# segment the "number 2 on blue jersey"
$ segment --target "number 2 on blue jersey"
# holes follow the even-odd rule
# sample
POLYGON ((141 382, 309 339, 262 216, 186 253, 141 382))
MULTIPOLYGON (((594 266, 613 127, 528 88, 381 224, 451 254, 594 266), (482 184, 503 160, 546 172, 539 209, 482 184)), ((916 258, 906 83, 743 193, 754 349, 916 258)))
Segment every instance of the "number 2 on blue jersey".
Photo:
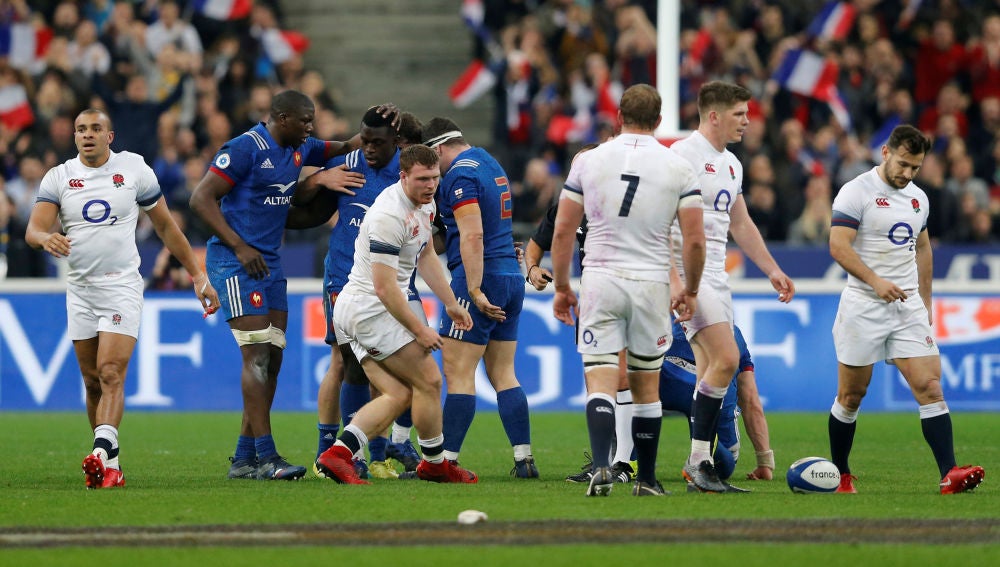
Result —
POLYGON ((500 194, 501 205, 500 210, 500 219, 508 219, 512 218, 512 195, 508 186, 508 181, 506 177, 495 178, 496 185, 505 189, 500 194))

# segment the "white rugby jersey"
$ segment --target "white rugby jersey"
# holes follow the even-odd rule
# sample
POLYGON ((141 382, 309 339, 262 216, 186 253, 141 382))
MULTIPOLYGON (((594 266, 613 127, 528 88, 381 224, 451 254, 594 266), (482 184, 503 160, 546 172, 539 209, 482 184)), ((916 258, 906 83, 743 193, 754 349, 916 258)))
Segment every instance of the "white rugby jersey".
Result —
POLYGON ((128 152, 112 153, 104 165, 94 168, 86 166, 78 156, 49 170, 41 182, 36 202, 50 202, 59 206, 59 218, 66 236, 71 240, 71 251, 68 257, 69 269, 67 282, 79 285, 103 285, 142 280, 138 270, 140 261, 135 240, 135 234, 140 206, 146 211, 153 207, 161 196, 159 184, 152 170, 139 155, 128 152))
MULTIPOLYGON (((880 277, 891 281, 904 290, 911 291, 918 289, 918 275, 915 250, 917 237, 921 231, 925 230, 929 213, 929 204, 925 193, 912 182, 902 189, 896 189, 882 180, 876 167, 860 175, 843 186, 833 203, 832 225, 857 229, 857 234, 853 246, 862 261, 880 277)), ((864 291, 875 297, 871 286, 849 274, 847 286, 864 291)))
MULTIPOLYGON (((674 143, 670 148, 688 161, 695 169, 700 184, 704 215, 703 219, 706 238, 706 258, 704 268, 706 274, 712 272, 725 275, 726 249, 729 231, 731 206, 742 192, 743 172, 742 165, 733 153, 728 150, 718 151, 700 132, 696 131, 689 136, 674 143)), ((680 273, 684 274, 682 251, 682 236, 679 225, 674 223, 672 234, 674 256, 680 273)))
POLYGON ((417 206, 404 193, 401 183, 397 182, 384 189, 368 210, 361 225, 355 244, 354 264, 342 293, 376 297, 373 280, 372 263, 374 262, 397 268, 397 286, 406 294, 420 253, 430 240, 432 232, 431 225, 436 209, 434 203, 417 206))
POLYGON ((583 204, 589 228, 584 245, 584 268, 638 280, 669 281, 670 250, 668 236, 678 208, 698 205, 699 185, 694 172, 688 163, 651 136, 625 133, 577 157, 568 175, 562 195, 583 204))

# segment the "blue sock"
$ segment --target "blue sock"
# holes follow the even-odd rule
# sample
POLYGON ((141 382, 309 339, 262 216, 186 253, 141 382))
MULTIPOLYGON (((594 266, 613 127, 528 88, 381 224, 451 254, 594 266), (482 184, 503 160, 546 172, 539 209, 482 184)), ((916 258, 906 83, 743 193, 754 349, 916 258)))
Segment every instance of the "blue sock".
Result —
POLYGON ((529 411, 526 396, 521 386, 497 392, 498 410, 502 423, 511 445, 530 445, 530 430, 529 411))
POLYGON ((254 442, 258 459, 262 461, 266 460, 278 454, 277 453, 274 441, 271 435, 266 435, 255 438, 254 442))
POLYGON ((317 428, 319 432, 319 436, 317 454, 317 458, 328 449, 336 442, 340 427, 339 424, 328 424, 318 423, 317 428))
POLYGON ((447 394, 443 410, 443 422, 444 450, 458 453, 475 416, 476 400, 474 395, 462 394, 447 394))
POLYGON ((343 423, 345 427, 350 424, 351 420, 360 409, 371 400, 369 385, 365 384, 351 384, 344 382, 341 388, 340 399, 340 403, 343 423))
POLYGON ((413 425, 411 408, 407 408, 395 421, 396 424, 402 427, 412 427, 413 425))
POLYGON ((243 459, 248 460, 253 460, 256 456, 255 438, 241 435, 238 438, 238 442, 234 456, 234 460, 239 460, 243 459))
POLYGON ((386 452, 386 447, 388 443, 388 439, 382 435, 370 440, 368 445, 370 456, 370 462, 380 461, 384 461, 387 459, 386 452))

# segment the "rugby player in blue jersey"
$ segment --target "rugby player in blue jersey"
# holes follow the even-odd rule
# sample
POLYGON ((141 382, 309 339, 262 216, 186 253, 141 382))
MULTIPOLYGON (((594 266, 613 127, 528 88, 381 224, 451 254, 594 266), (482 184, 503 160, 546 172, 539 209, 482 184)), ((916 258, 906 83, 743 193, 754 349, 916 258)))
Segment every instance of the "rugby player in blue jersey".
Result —
POLYGON ((469 307, 475 324, 469 332, 453 327, 451 318, 442 313, 439 331, 444 341, 442 354, 447 390, 444 412, 445 455, 447 459, 457 461, 462 444, 475 415, 475 373, 480 360, 484 361, 487 376, 496 393, 499 414, 514 453, 514 467, 510 473, 517 478, 538 478, 538 472, 530 447, 530 425, 527 398, 515 375, 514 366, 518 323, 524 297, 524 281, 513 241, 511 195, 507 175, 497 161, 483 149, 467 143, 458 126, 450 119, 437 117, 424 124, 423 142, 438 153, 443 177, 437 195, 439 214, 445 229, 447 263, 452 275, 451 287, 461 303, 469 307))
POLYGON ((278 253, 292 200, 303 166, 321 166, 331 157, 358 148, 358 136, 347 142, 324 141, 313 138, 315 108, 313 102, 301 92, 290 90, 278 94, 273 98, 268 122, 259 124, 223 145, 213 160, 209 170, 193 191, 189 206, 214 232, 207 245, 206 266, 211 282, 220 291, 221 309, 240 348, 242 358, 241 383, 244 411, 236 450, 228 478, 245 478, 295 480, 305 475, 305 467, 291 465, 278 454, 271 433, 270 413, 281 365, 287 324, 287 283, 282 270, 278 253))

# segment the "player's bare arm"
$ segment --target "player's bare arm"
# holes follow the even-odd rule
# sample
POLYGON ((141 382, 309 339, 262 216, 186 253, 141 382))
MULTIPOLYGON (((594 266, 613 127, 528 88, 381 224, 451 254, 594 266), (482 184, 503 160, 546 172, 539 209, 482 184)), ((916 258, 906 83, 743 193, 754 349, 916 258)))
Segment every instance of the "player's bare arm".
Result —
POLYGON ((858 231, 852 228, 837 226, 832 226, 830 234, 830 253, 834 260, 848 273, 871 286, 876 295, 888 303, 898 300, 905 301, 907 297, 906 293, 894 283, 879 276, 864 263, 852 246, 858 231))
POLYGON ((532 285, 536 290, 540 291, 544 290, 553 279, 552 274, 549 270, 540 266, 540 262, 545 252, 542 249, 533 239, 529 239, 525 248, 524 257, 524 261, 526 268, 526 276, 528 283, 532 285))
POLYGON ((769 279, 774 289, 778 292, 780 301, 786 303, 790 302, 794 296, 795 292, 794 282, 782 271, 768 249, 758 229, 750 217, 742 193, 735 200, 730 212, 730 231, 734 240, 740 248, 769 279))
POLYGON ((676 304, 671 306, 675 312, 678 321, 689 321, 697 309, 697 296, 706 256, 706 240, 703 219, 703 210, 701 206, 683 206, 677 210, 678 222, 681 230, 682 238, 682 258, 685 268, 684 279, 684 288, 676 304))
POLYGON ((774 463, 774 455, 769 442, 769 430, 755 380, 755 373, 750 370, 739 372, 737 379, 737 404, 741 411, 742 420, 748 436, 755 450, 756 466, 754 470, 747 474, 747 480, 769 480, 773 479, 774 463))
POLYGON ((933 254, 928 232, 925 228, 918 234, 915 251, 915 256, 918 273, 918 279, 919 293, 928 313, 928 324, 933 325, 932 293, 933 271, 933 254))
POLYGON ((555 287, 555 294, 553 300, 553 313, 556 318, 566 324, 572 326, 577 315, 577 298, 570 285, 570 266, 572 258, 576 232, 584 216, 583 202, 565 196, 560 199, 553 232, 551 254, 553 266, 553 283, 555 287))
POLYGON ((453 321, 456 328, 460 330, 468 330, 472 328, 473 322, 466 308, 459 303, 451 288, 443 267, 432 246, 425 246, 418 259, 417 270, 421 277, 445 307, 446 311, 453 321))
POLYGON ((164 197, 161 196, 154 207, 146 211, 153 225, 154 229, 167 250, 177 258, 191 276, 195 293, 205 312, 209 314, 213 313, 220 307, 220 302, 217 292, 209 281, 208 277, 191 247, 189 242, 177 225, 170 213, 164 197))
POLYGON ((485 315, 491 319, 502 322, 506 319, 506 315, 501 308, 492 304, 484 293, 480 290, 484 269, 483 253, 484 249, 483 240, 484 235, 481 209, 477 203, 471 203, 454 210, 454 216, 460 236, 460 250, 466 277, 469 295, 476 307, 485 315))
POLYGON ((26 242, 35 249, 41 249, 55 257, 60 258, 68 256, 71 250, 71 240, 53 228, 57 226, 59 209, 58 205, 45 201, 36 203, 32 210, 26 230, 25 237, 26 242))
POLYGON ((410 308, 405 295, 396 282, 397 271, 396 267, 384 264, 373 258, 372 263, 372 274, 374 290, 378 298, 392 316, 396 319, 412 334, 419 345, 427 350, 432 351, 440 349, 443 342, 438 333, 420 321, 410 308))
POLYGON ((229 225, 222 214, 219 204, 219 200, 231 191, 232 187, 226 180, 209 170, 195 188, 189 201, 190 207, 209 227, 222 243, 231 249, 249 275, 256 279, 261 279, 270 275, 269 270, 260 252, 245 242, 229 225))

